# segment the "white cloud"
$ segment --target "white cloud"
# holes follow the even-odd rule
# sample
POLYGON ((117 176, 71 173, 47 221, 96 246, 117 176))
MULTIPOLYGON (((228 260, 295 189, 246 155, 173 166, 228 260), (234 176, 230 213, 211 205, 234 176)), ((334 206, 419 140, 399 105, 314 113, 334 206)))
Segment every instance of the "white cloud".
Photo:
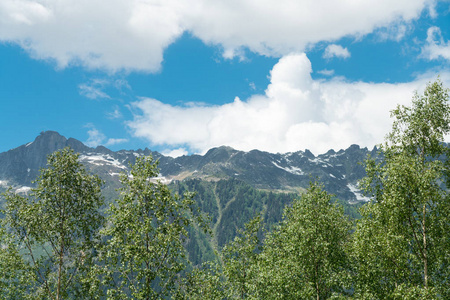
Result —
POLYGON ((107 137, 92 125, 93 124, 89 124, 85 126, 90 128, 87 133, 88 133, 88 140, 83 143, 90 147, 95 147, 102 144, 102 143, 106 138, 107 137))
POLYGON ((443 58, 450 61, 450 41, 445 42, 441 34, 440 28, 436 27, 430 27, 427 32, 427 38, 426 43, 422 50, 421 56, 426 58, 430 60, 434 60, 436 59, 443 58))
POLYGON ((413 26, 410 24, 401 23, 397 23, 392 26, 381 28, 377 33, 377 34, 379 41, 385 41, 390 40, 397 41, 397 42, 404 38, 409 31, 413 30, 413 26))
POLYGON ((347 48, 343 48, 342 46, 334 44, 330 44, 332 45, 328 45, 324 52, 323 57, 326 58, 330 59, 334 57, 341 58, 345 59, 350 57, 351 55, 347 48))
POLYGON ((325 76, 330 76, 334 75, 335 71, 333 70, 324 69, 316 72, 318 73, 325 76))
POLYGON ((177 148, 172 150, 168 149, 163 151, 162 152, 163 155, 175 158, 178 157, 182 156, 187 155, 189 154, 187 150, 184 148, 177 148))
MULTIPOLYGON (((435 74, 419 78, 412 82, 396 84, 382 83, 348 82, 339 78, 333 78, 329 80, 312 80, 311 75, 311 63, 305 54, 293 54, 281 58, 271 71, 271 82, 264 95, 254 95, 244 102, 237 98, 232 102, 219 106, 194 105, 189 107, 168 105, 154 99, 143 98, 133 103, 134 119, 127 124, 135 136, 145 138, 153 145, 163 145, 171 148, 188 147, 190 151, 202 153, 215 146, 226 145, 242 150, 258 149, 273 152, 285 152, 301 150, 307 148, 317 154, 322 153, 332 148, 337 149, 346 148, 352 144, 371 147, 383 141, 385 135, 390 130, 391 124, 389 113, 398 104, 409 104, 415 89, 421 90, 427 82, 436 78, 435 74)), ((450 73, 441 73, 441 78, 446 84, 450 83, 450 73)))
POLYGON ((115 104, 114 109, 112 112, 109 112, 106 114, 107 118, 112 119, 119 119, 123 117, 123 116, 118 106, 116 105, 115 104))
POLYGON ((107 146, 111 146, 114 145, 128 142, 128 139, 122 138, 109 138, 105 144, 103 145, 107 146))
POLYGON ((209 43, 222 44, 229 55, 241 47, 247 47, 252 51, 268 55, 285 55, 291 52, 304 50, 305 46, 322 41, 336 40, 342 37, 351 35, 360 36, 371 32, 378 28, 408 21, 418 17, 429 1, 407 0, 393 1, 378 1, 372 0, 360 2, 356 1, 318 1, 314 0, 254 1, 250 0, 237 2, 228 0, 210 1, 198 1, 194 9, 188 11, 192 17, 187 21, 194 35, 209 43))
POLYGON ((160 68, 164 50, 186 31, 206 43, 221 46, 224 50, 223 57, 243 56, 243 47, 264 55, 282 56, 292 52, 302 51, 307 47, 320 41, 333 41, 346 36, 354 36, 359 37, 378 29, 393 26, 398 28, 416 18, 435 1, 427 0, 369 0, 365 1, 305 0, 260 1, 248 0, 235 1, 223 0, 212 1, 206 0, 112 0, 108 1, 96 0, 1 0, 0 5, 0 41, 18 44, 35 58, 54 61, 59 68, 76 65, 113 72, 121 70, 155 72, 160 68))
POLYGON ((127 80, 123 79, 110 79, 92 78, 87 83, 83 83, 78 86, 80 95, 81 95, 90 99, 111 99, 111 96, 107 94, 104 90, 113 87, 122 94, 126 94, 131 88, 127 80))
POLYGON ((180 1, 166 0, 162 1, 112 0, 106 2, 101 0, 68 0, 64 1, 54 0, 1 0, 0 5, 0 41, 5 41, 17 43, 31 54, 33 58, 54 60, 60 69, 74 64, 96 69, 104 69, 114 72, 122 69, 142 71, 155 71, 159 69, 163 56, 163 50, 182 34, 183 30, 179 12, 184 3, 180 1))
POLYGON ((88 133, 87 131, 88 137, 87 141, 84 142, 84 144, 90 147, 96 147, 100 145, 109 146, 110 146, 122 143, 128 142, 128 139, 118 138, 108 138, 92 124, 90 123, 85 126, 85 127, 89 128, 88 133))
POLYGON ((122 91, 125 89, 126 90, 131 90, 131 87, 126 79, 117 79, 114 81, 114 85, 117 90, 122 91))
POLYGON ((97 99, 110 99, 110 96, 103 91, 103 90, 107 84, 108 86, 109 82, 108 81, 100 79, 94 79, 87 82, 89 83, 84 83, 79 85, 79 91, 81 95, 87 98, 96 100, 97 99))

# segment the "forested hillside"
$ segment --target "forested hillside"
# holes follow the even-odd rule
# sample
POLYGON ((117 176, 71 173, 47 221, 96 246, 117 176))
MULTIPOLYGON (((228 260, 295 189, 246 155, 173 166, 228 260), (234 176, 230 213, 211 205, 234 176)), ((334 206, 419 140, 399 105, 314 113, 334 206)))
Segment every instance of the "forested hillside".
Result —
MULTIPOLYGON (((300 196, 296 193, 285 193, 257 190, 248 184, 235 179, 221 180, 214 182, 195 179, 191 179, 169 185, 171 188, 180 195, 188 191, 194 192, 194 199, 201 211, 207 213, 211 218, 212 239, 208 239, 203 235, 196 235, 197 238, 190 239, 186 246, 188 251, 190 260, 196 265, 204 261, 213 257, 212 249, 221 249, 227 243, 234 239, 239 229, 244 228, 244 225, 256 216, 261 215, 263 219, 264 229, 269 231, 282 220, 283 211, 286 206, 290 206, 295 199, 300 196)), ((359 205, 349 204, 333 197, 332 202, 338 201, 343 207, 345 212, 352 220, 360 217, 358 210, 359 205)))

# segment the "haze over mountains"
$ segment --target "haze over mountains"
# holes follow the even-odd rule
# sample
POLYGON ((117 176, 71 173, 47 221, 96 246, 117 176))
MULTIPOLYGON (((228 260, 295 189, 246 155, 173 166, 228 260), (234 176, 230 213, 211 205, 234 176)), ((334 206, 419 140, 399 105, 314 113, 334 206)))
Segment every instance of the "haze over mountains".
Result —
POLYGON ((198 179, 206 181, 217 181, 223 179, 235 179, 246 183, 257 189, 273 191, 298 192, 306 188, 312 179, 318 179, 324 184, 327 191, 334 194, 339 198, 349 203, 366 201, 357 188, 357 182, 365 175, 364 168, 361 164, 368 154, 376 155, 376 149, 370 150, 353 145, 347 149, 336 152, 331 150, 324 154, 314 156, 309 150, 282 154, 276 154, 255 150, 248 152, 239 151, 225 146, 211 149, 204 155, 193 155, 174 158, 166 156, 148 149, 132 151, 128 150, 112 151, 102 146, 91 148, 76 139, 65 137, 54 131, 47 131, 42 133, 33 141, 0 154, 0 187, 12 186, 18 192, 26 192, 39 174, 39 169, 46 166, 47 155, 57 150, 68 146, 81 154, 80 159, 90 171, 99 175, 105 182, 105 189, 114 190, 118 184, 120 172, 128 170, 129 164, 134 162, 136 157, 144 155, 151 155, 159 161, 160 175, 159 179, 166 183, 181 181, 191 179, 198 179))

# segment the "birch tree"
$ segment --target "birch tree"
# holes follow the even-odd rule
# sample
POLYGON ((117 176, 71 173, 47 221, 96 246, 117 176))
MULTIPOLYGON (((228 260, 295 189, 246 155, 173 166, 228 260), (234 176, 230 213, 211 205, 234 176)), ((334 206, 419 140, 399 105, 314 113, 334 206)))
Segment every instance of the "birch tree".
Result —
POLYGON ((202 216, 194 212, 199 212, 193 208, 194 201, 189 193, 185 194, 183 198, 172 194, 168 187, 155 179, 158 175, 157 165, 153 161, 151 157, 138 157, 129 174, 121 174, 121 196, 116 203, 111 205, 107 216, 108 225, 102 233, 108 240, 102 255, 108 299, 158 299, 170 296, 175 292, 176 282, 180 273, 187 265, 186 253, 183 244, 188 235, 187 227, 191 225, 195 219, 203 223, 202 216))
POLYGON ((450 204, 448 193, 443 184, 448 181, 448 148, 443 144, 444 138, 450 131, 450 112, 448 91, 438 79, 437 81, 427 85, 423 95, 414 94, 411 107, 399 106, 391 113, 394 119, 392 131, 387 135, 386 141, 381 150, 384 156, 383 161, 378 163, 371 159, 366 162, 367 177, 362 181, 362 186, 374 200, 362 209, 362 218, 359 222, 355 234, 355 252, 358 262, 358 293, 365 297, 414 299, 436 297, 449 298, 449 289, 448 278, 450 278, 449 266, 450 232, 449 222, 450 204))
POLYGON ((6 203, 4 227, 13 241, 8 244, 9 249, 14 244, 17 248, 15 253, 23 253, 23 259, 17 256, 15 261, 25 267, 19 272, 27 272, 27 278, 32 278, 31 287, 22 287, 34 291, 34 295, 29 294, 30 299, 62 299, 86 297, 90 287, 85 280, 88 273, 93 264, 95 243, 98 237, 98 230, 104 222, 99 210, 103 202, 100 189, 102 182, 98 177, 87 173, 82 165, 78 160, 78 156, 69 147, 51 154, 48 158, 48 167, 42 170, 36 182, 38 186, 31 190, 30 196, 24 197, 10 190, 5 195, 6 203))
POLYGON ((259 260, 259 276, 257 290, 259 299, 325 299, 333 296, 346 295, 343 286, 348 275, 349 262, 347 252, 346 252, 352 226, 347 216, 344 215, 342 207, 331 202, 331 195, 324 191, 322 186, 317 183, 311 183, 309 189, 303 194, 299 200, 295 200, 291 207, 286 208, 283 221, 280 226, 269 234, 259 260))

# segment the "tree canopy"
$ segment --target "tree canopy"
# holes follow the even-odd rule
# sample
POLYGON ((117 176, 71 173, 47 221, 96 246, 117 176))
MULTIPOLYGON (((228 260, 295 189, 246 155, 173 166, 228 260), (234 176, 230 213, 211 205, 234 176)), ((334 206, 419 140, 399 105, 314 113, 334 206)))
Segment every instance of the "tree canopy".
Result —
POLYGON ((51 154, 48 158, 48 168, 42 169, 40 175, 36 182, 38 187, 32 189, 31 194, 25 197, 15 193, 10 190, 5 195, 6 201, 5 218, 2 224, 17 247, 14 251, 10 243, 7 249, 11 249, 8 253, 8 258, 23 268, 20 272, 28 272, 27 277, 29 281, 21 283, 23 289, 28 289, 33 292, 35 298, 56 299, 66 299, 86 292, 89 288, 84 281, 85 277, 93 263, 95 242, 98 238, 98 231, 103 224, 104 219, 99 210, 103 202, 100 189, 102 182, 97 176, 88 174, 78 160, 78 155, 70 149, 66 148, 51 154), (16 253, 24 253, 24 260, 19 260, 16 253))
POLYGON ((376 159, 369 157, 365 163, 366 176, 360 183, 370 201, 360 209, 361 218, 352 222, 339 201, 325 191, 321 182, 311 182, 309 188, 290 203, 291 195, 276 195, 256 190, 235 180, 203 183, 199 179, 176 184, 181 196, 159 181, 157 165, 151 157, 138 157, 135 164, 120 177, 120 196, 110 206, 105 215, 100 212, 103 202, 101 191, 102 181, 96 176, 87 173, 74 152, 67 148, 49 155, 47 168, 42 169, 34 187, 28 195, 21 195, 10 189, 5 193, 6 204, 0 228, 0 299, 309 299, 450 299, 450 201, 448 189, 450 185, 449 147, 443 142, 450 131, 449 92, 439 79, 427 85, 423 95, 414 94, 411 106, 399 106, 392 111, 393 125, 376 159), (200 253, 207 253, 214 258, 200 266, 200 253), (203 211, 198 210, 193 194, 187 191, 194 186, 199 192, 195 198, 203 211), (275 200, 286 205, 280 222, 281 209, 275 205, 275 200), (208 237, 210 223, 217 237, 208 237), (211 248, 199 251, 205 240, 211 248), (205 211, 214 212, 211 219, 204 216, 205 211), (260 201, 252 201, 256 197, 265 198, 260 201), (201 236, 201 243, 192 240, 201 236), (186 249, 194 244, 190 252, 186 249))
POLYGON ((358 289, 362 294, 380 298, 398 297, 416 299, 421 297, 440 296, 445 298, 449 296, 448 278, 450 278, 449 268, 450 230, 450 203, 448 193, 442 183, 448 181, 448 147, 444 145, 444 139, 450 130, 450 110, 448 102, 448 92, 439 80, 433 83, 428 84, 423 95, 415 94, 411 107, 400 106, 391 113, 394 118, 392 131, 387 135, 386 142, 381 148, 384 157, 383 161, 378 163, 370 159, 366 163, 367 176, 361 184, 367 193, 373 197, 373 201, 362 208, 362 218, 358 223, 354 237, 355 243, 354 253, 358 262, 358 289))

